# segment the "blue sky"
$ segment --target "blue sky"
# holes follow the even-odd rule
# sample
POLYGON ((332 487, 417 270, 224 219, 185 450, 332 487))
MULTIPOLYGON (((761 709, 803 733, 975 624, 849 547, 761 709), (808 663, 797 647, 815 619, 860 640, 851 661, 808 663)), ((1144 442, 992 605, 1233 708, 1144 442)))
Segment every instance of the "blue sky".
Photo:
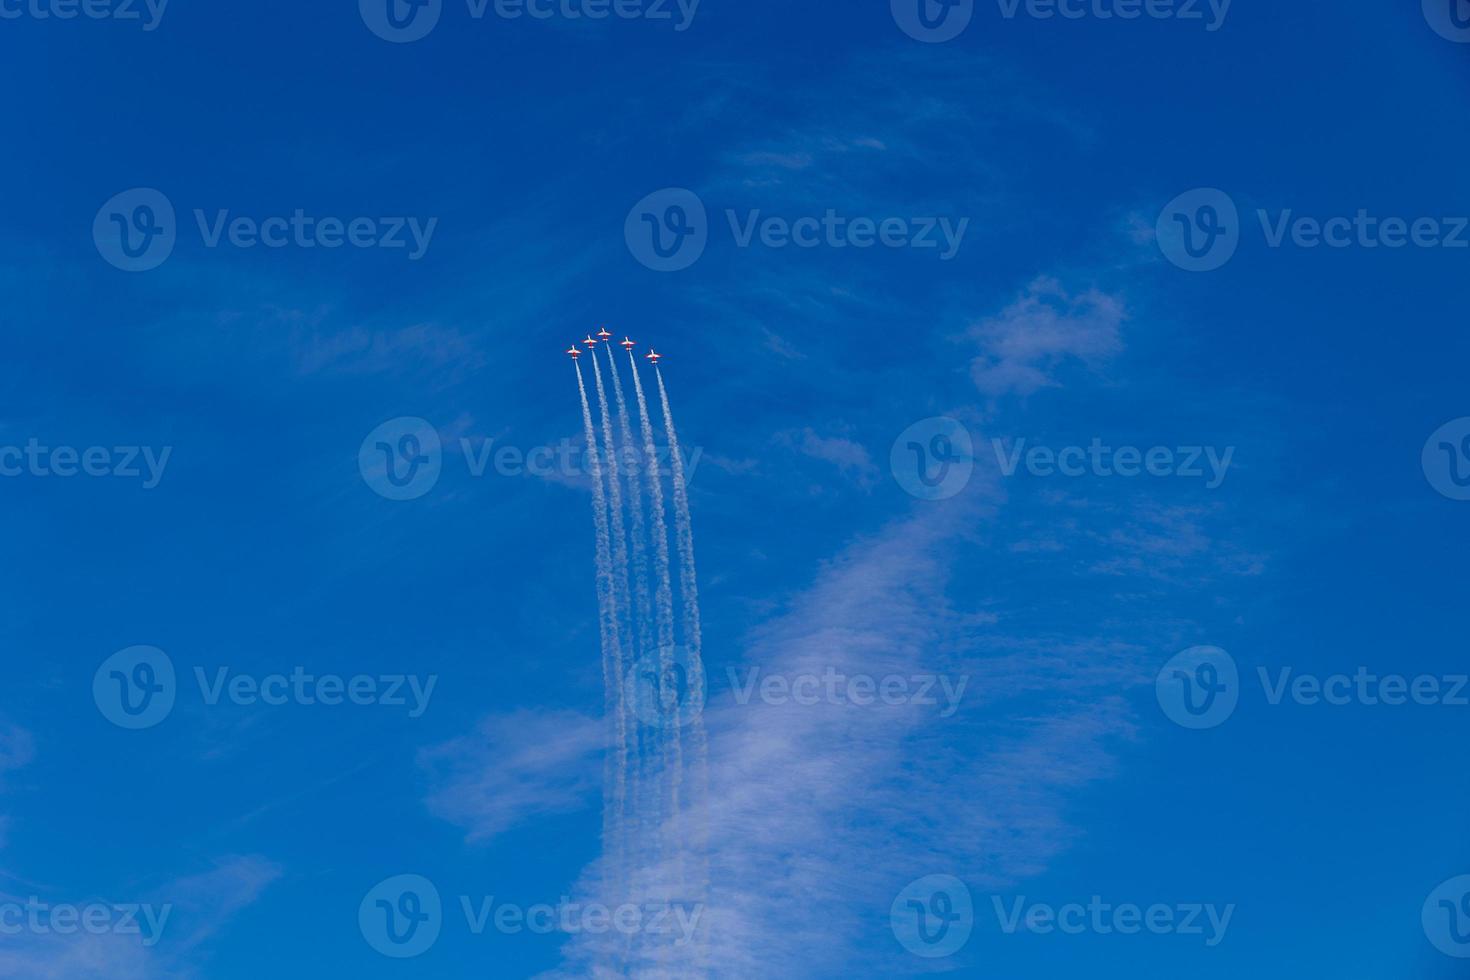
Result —
POLYGON ((459 897, 533 906, 600 887, 603 694, 589 481, 584 472, 474 473, 484 448, 583 445, 574 376, 559 351, 600 324, 660 348, 690 475, 709 697, 709 976, 1459 976, 1465 952, 1431 894, 1468 873, 1463 705, 1274 702, 1261 678, 1374 674, 1453 681, 1466 672, 1462 616, 1470 506, 1453 482, 1466 403, 1461 248, 1270 243, 1295 218, 1430 219, 1441 242, 1469 212, 1466 45, 1435 33, 1431 4, 1232 3, 1219 24, 1173 17, 1047 19, 981 1, 958 37, 930 44, 904 33, 902 5, 702 1, 690 20, 507 18, 448 0, 425 38, 394 44, 370 31, 371 4, 167 5, 158 21, 52 17, 0 0, 0 74, 7 86, 0 251, 6 395, 0 407, 1 501, 9 517, 7 693, 0 700, 0 905, 147 906, 172 910, 158 940, 25 929, 0 936, 0 976, 82 978, 615 976, 603 945, 584 935, 472 932, 459 897), (831 670, 851 675, 968 678, 958 706, 740 703, 737 679, 831 670), (1083 904, 1233 907, 1224 935, 1004 932, 995 907, 1083 904), (436 679, 419 712, 407 704, 209 703, 194 677, 291 675, 436 679), (1015 447, 1061 449, 1105 445, 1232 454, 1219 477, 1005 472, 1015 447), (380 882, 405 873, 433 881, 446 906, 437 942, 413 958, 380 956, 359 926, 359 905, 380 882), (949 956, 915 956, 894 932, 889 908, 911 883, 938 874, 963 882, 975 908, 969 940, 949 956), (138 645, 160 649, 177 672, 173 710, 139 731, 113 723, 93 687, 105 660, 138 645), (739 229, 827 215, 964 231, 953 248, 774 246, 739 229), (197 220, 290 218, 298 210, 423 247, 212 246, 197 220), (421 419, 440 444, 434 485, 404 501, 358 459, 371 432, 392 419, 421 419), (1236 666, 1235 711, 1202 729, 1171 721, 1171 657, 1204 645, 1236 666), (689 190, 704 209, 705 250, 677 272, 649 268, 636 204, 663 221, 670 187, 689 190), (175 212, 172 250, 148 271, 124 271, 101 229, 139 217, 137 188, 155 189, 175 212), (901 432, 970 436, 969 480, 946 500, 920 499, 901 432), (1174 227, 1202 233, 1221 194, 1237 212, 1217 269, 1181 269, 1174 227), (30 444, 88 452, 107 476, 62 476, 23 460, 30 444))

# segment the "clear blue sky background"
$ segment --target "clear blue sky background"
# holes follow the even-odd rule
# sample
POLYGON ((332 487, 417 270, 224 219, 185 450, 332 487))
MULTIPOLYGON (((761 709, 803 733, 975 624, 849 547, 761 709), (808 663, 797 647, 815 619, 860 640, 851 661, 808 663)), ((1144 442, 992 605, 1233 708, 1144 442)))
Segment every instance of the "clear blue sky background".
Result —
MULTIPOLYGON (((1419 909, 1432 888, 1469 870, 1464 708, 1268 705, 1254 671, 1464 673, 1467 504, 1435 493, 1419 464, 1426 437, 1466 414, 1465 250, 1268 247, 1253 214, 1467 216, 1467 48, 1431 32, 1416 4, 1236 1, 1220 31, 1173 20, 1007 20, 988 2, 956 41, 922 45, 898 30, 887 4, 704 0, 689 31, 642 21, 475 21, 453 0, 427 39, 397 46, 372 35, 351 3, 174 4, 155 31, 113 21, 0 20, 5 153, 0 154, 0 445, 172 446, 164 480, 4 477, 7 684, 0 698, 0 895, 60 902, 175 902, 178 920, 155 950, 93 953, 60 937, 5 937, 7 977, 522 977, 560 969, 566 938, 446 932, 431 952, 403 963, 377 955, 358 932, 357 903, 383 877, 411 871, 459 894, 531 904, 564 895, 598 854, 596 793, 575 786, 552 806, 514 780, 479 800, 464 785, 527 748, 514 738, 601 708, 588 495, 580 481, 468 474, 458 438, 529 448, 581 437, 573 378, 558 352, 600 322, 661 347, 684 441, 704 453, 692 483, 712 698, 727 703, 729 666, 773 663, 809 622, 861 649, 892 644, 916 664, 974 674, 974 701, 920 740, 940 779, 896 814, 874 798, 870 770, 919 756, 834 741, 753 777, 783 783, 836 836, 874 832, 883 848, 813 854, 814 872, 841 883, 852 865, 880 880, 873 894, 776 906, 753 920, 794 976, 1445 977, 1462 974, 1426 940, 1419 909), (141 733, 115 728, 91 700, 97 665, 133 643, 160 646, 180 669, 438 674, 431 709, 205 706, 187 682, 171 717, 141 733), (992 894, 1044 902, 1235 903, 1229 934, 1217 948, 1180 936, 1003 936, 984 912, 992 894), (961 252, 737 248, 722 212, 818 215, 969 217, 961 252), (250 215, 437 217, 430 251, 204 248, 192 209, 250 215), (989 440, 1084 446, 1095 436, 1115 445, 1236 447, 1226 482, 999 474, 989 440), (882 897, 931 872, 961 876, 983 909, 972 940, 955 958, 926 963, 897 946, 882 897), (1239 710, 1219 728, 1187 732, 1159 710, 1153 675, 1174 653, 1201 643, 1228 649, 1247 678, 1239 710), (905 426, 938 414, 963 419, 977 439, 977 476, 959 499, 914 500, 889 473, 889 449, 905 426), (1191 274, 1165 261, 1150 234, 1165 203, 1197 186, 1225 189, 1245 219, 1239 253, 1219 271, 1191 274), (377 424, 400 415, 430 419, 449 444, 439 485, 416 501, 386 501, 358 473, 358 445, 377 424), (103 201, 135 186, 161 189, 180 213, 179 245, 160 269, 124 274, 98 256, 91 225, 103 201), (689 270, 659 274, 629 254, 623 223, 635 201, 666 186, 696 190, 712 215, 710 248, 689 270), (849 625, 837 599, 855 594, 864 612, 849 625), (1031 382, 996 383, 995 364, 1031 382)), ((718 844, 730 857, 803 847, 804 839, 776 816, 718 844)), ((738 893, 781 892, 775 879, 727 882, 738 893)))

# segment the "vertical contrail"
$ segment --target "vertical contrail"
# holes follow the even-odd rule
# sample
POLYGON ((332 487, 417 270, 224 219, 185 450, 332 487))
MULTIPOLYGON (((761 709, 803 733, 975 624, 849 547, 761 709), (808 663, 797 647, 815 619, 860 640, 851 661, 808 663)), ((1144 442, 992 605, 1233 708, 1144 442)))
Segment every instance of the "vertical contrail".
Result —
MULTIPOLYGON (((627 482, 632 571, 635 623, 631 632, 636 643, 637 659, 638 664, 653 650, 648 561, 644 525, 644 508, 642 488, 644 467, 634 458, 637 452, 624 393, 612 346, 607 347, 611 381, 618 418, 621 447, 630 455, 620 458, 627 482)), ((634 743, 633 756, 635 761, 633 799, 639 801, 643 785, 643 757, 637 747, 641 740, 636 719, 630 718, 630 740, 634 743)))
POLYGON ((685 641, 690 657, 691 700, 696 693, 703 697, 702 637, 691 518, 683 460, 665 386, 659 370, 655 364, 654 370, 659 391, 669 449, 680 572, 680 583, 685 641), (694 686, 697 682, 700 686, 697 691, 694 686))
MULTIPOLYGON (((628 600, 628 556, 617 455, 606 394, 594 347, 591 353, 606 462, 607 504, 610 516, 611 559, 610 576, 613 597, 612 636, 614 643, 612 654, 612 668, 615 680, 614 707, 616 714, 616 764, 614 797, 617 803, 618 828, 625 835, 628 831, 626 817, 628 784, 629 736, 629 714, 624 691, 624 674, 623 639, 629 632, 624 625, 623 616, 630 615, 628 600)), ((624 840, 624 861, 632 856, 626 852, 629 842, 624 840)))
MULTIPOLYGON (((670 706, 663 703, 664 686, 674 676, 673 621, 673 606, 668 539, 657 452, 645 396, 636 363, 630 350, 629 356, 649 478, 651 529, 654 544, 657 579, 654 607, 659 655, 659 677, 655 684, 654 696, 660 699, 660 713, 668 711, 670 706)), ((674 718, 663 717, 659 733, 663 739, 662 769, 669 779, 667 809, 663 823, 670 827, 678 816, 682 778, 682 755, 677 704, 674 718)))
POLYGON ((700 707, 692 715, 689 728, 690 766, 694 781, 693 804, 695 822, 697 866, 703 871, 699 883, 702 891, 707 890, 707 830, 704 825, 704 810, 707 800, 707 743, 702 711, 705 700, 705 672, 702 659, 702 631, 691 517, 683 459, 666 389, 660 371, 655 363, 654 370, 659 392, 669 450, 680 573, 680 588, 685 642, 688 652, 688 679, 690 703, 700 707))
POLYGON ((620 880, 624 867, 622 818, 625 802, 622 797, 622 783, 618 776, 616 759, 625 741, 625 719, 620 709, 621 673, 618 664, 618 615, 611 559, 611 548, 607 505, 599 450, 583 375, 579 365, 575 365, 583 415, 586 455, 593 488, 594 525, 596 538, 596 571, 605 695, 605 709, 611 729, 604 770, 604 802, 603 825, 604 846, 612 856, 610 864, 615 887, 622 887, 620 880))

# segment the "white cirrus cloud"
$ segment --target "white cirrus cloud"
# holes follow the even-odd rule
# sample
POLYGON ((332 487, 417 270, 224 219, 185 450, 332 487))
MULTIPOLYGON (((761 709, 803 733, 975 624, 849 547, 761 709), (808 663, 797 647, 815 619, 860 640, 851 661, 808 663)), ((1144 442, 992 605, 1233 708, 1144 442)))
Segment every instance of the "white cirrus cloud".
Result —
POLYGON ((1042 277, 1033 281, 1020 296, 1001 312, 978 323, 969 332, 982 351, 971 363, 971 375, 980 392, 994 399, 1007 394, 1026 396, 1044 388, 1059 386, 1056 370, 1071 360, 1093 368, 1122 351, 1121 327, 1128 314, 1119 297, 1092 288, 1071 294, 1056 278, 1042 277))
POLYGON ((483 720, 476 732, 420 751, 418 760, 436 784, 426 802, 432 814, 464 828, 470 842, 486 842, 533 816, 577 811, 594 799, 599 789, 600 763, 606 740, 602 723, 572 711, 536 712, 527 710, 483 720))

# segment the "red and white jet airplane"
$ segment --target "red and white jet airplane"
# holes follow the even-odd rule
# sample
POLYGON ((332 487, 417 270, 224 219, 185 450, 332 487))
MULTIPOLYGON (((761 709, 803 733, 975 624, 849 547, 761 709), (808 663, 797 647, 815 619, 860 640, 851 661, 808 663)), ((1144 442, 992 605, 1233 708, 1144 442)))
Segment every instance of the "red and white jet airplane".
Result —
POLYGON ((625 336, 625 339, 620 344, 626 351, 631 352, 636 345, 637 344, 625 336))
POLYGON ((581 355, 581 351, 575 344, 565 352, 568 355, 574 360, 578 359, 581 355))
POLYGON ((598 339, 603 342, 609 341, 614 335, 607 331, 604 326, 597 335, 598 339))
POLYGON ((659 354, 655 351, 651 349, 649 353, 645 357, 656 366, 664 355, 659 354))
POLYGON ((590 349, 595 348, 598 342, 589 335, 584 339, 583 344, 590 349))

